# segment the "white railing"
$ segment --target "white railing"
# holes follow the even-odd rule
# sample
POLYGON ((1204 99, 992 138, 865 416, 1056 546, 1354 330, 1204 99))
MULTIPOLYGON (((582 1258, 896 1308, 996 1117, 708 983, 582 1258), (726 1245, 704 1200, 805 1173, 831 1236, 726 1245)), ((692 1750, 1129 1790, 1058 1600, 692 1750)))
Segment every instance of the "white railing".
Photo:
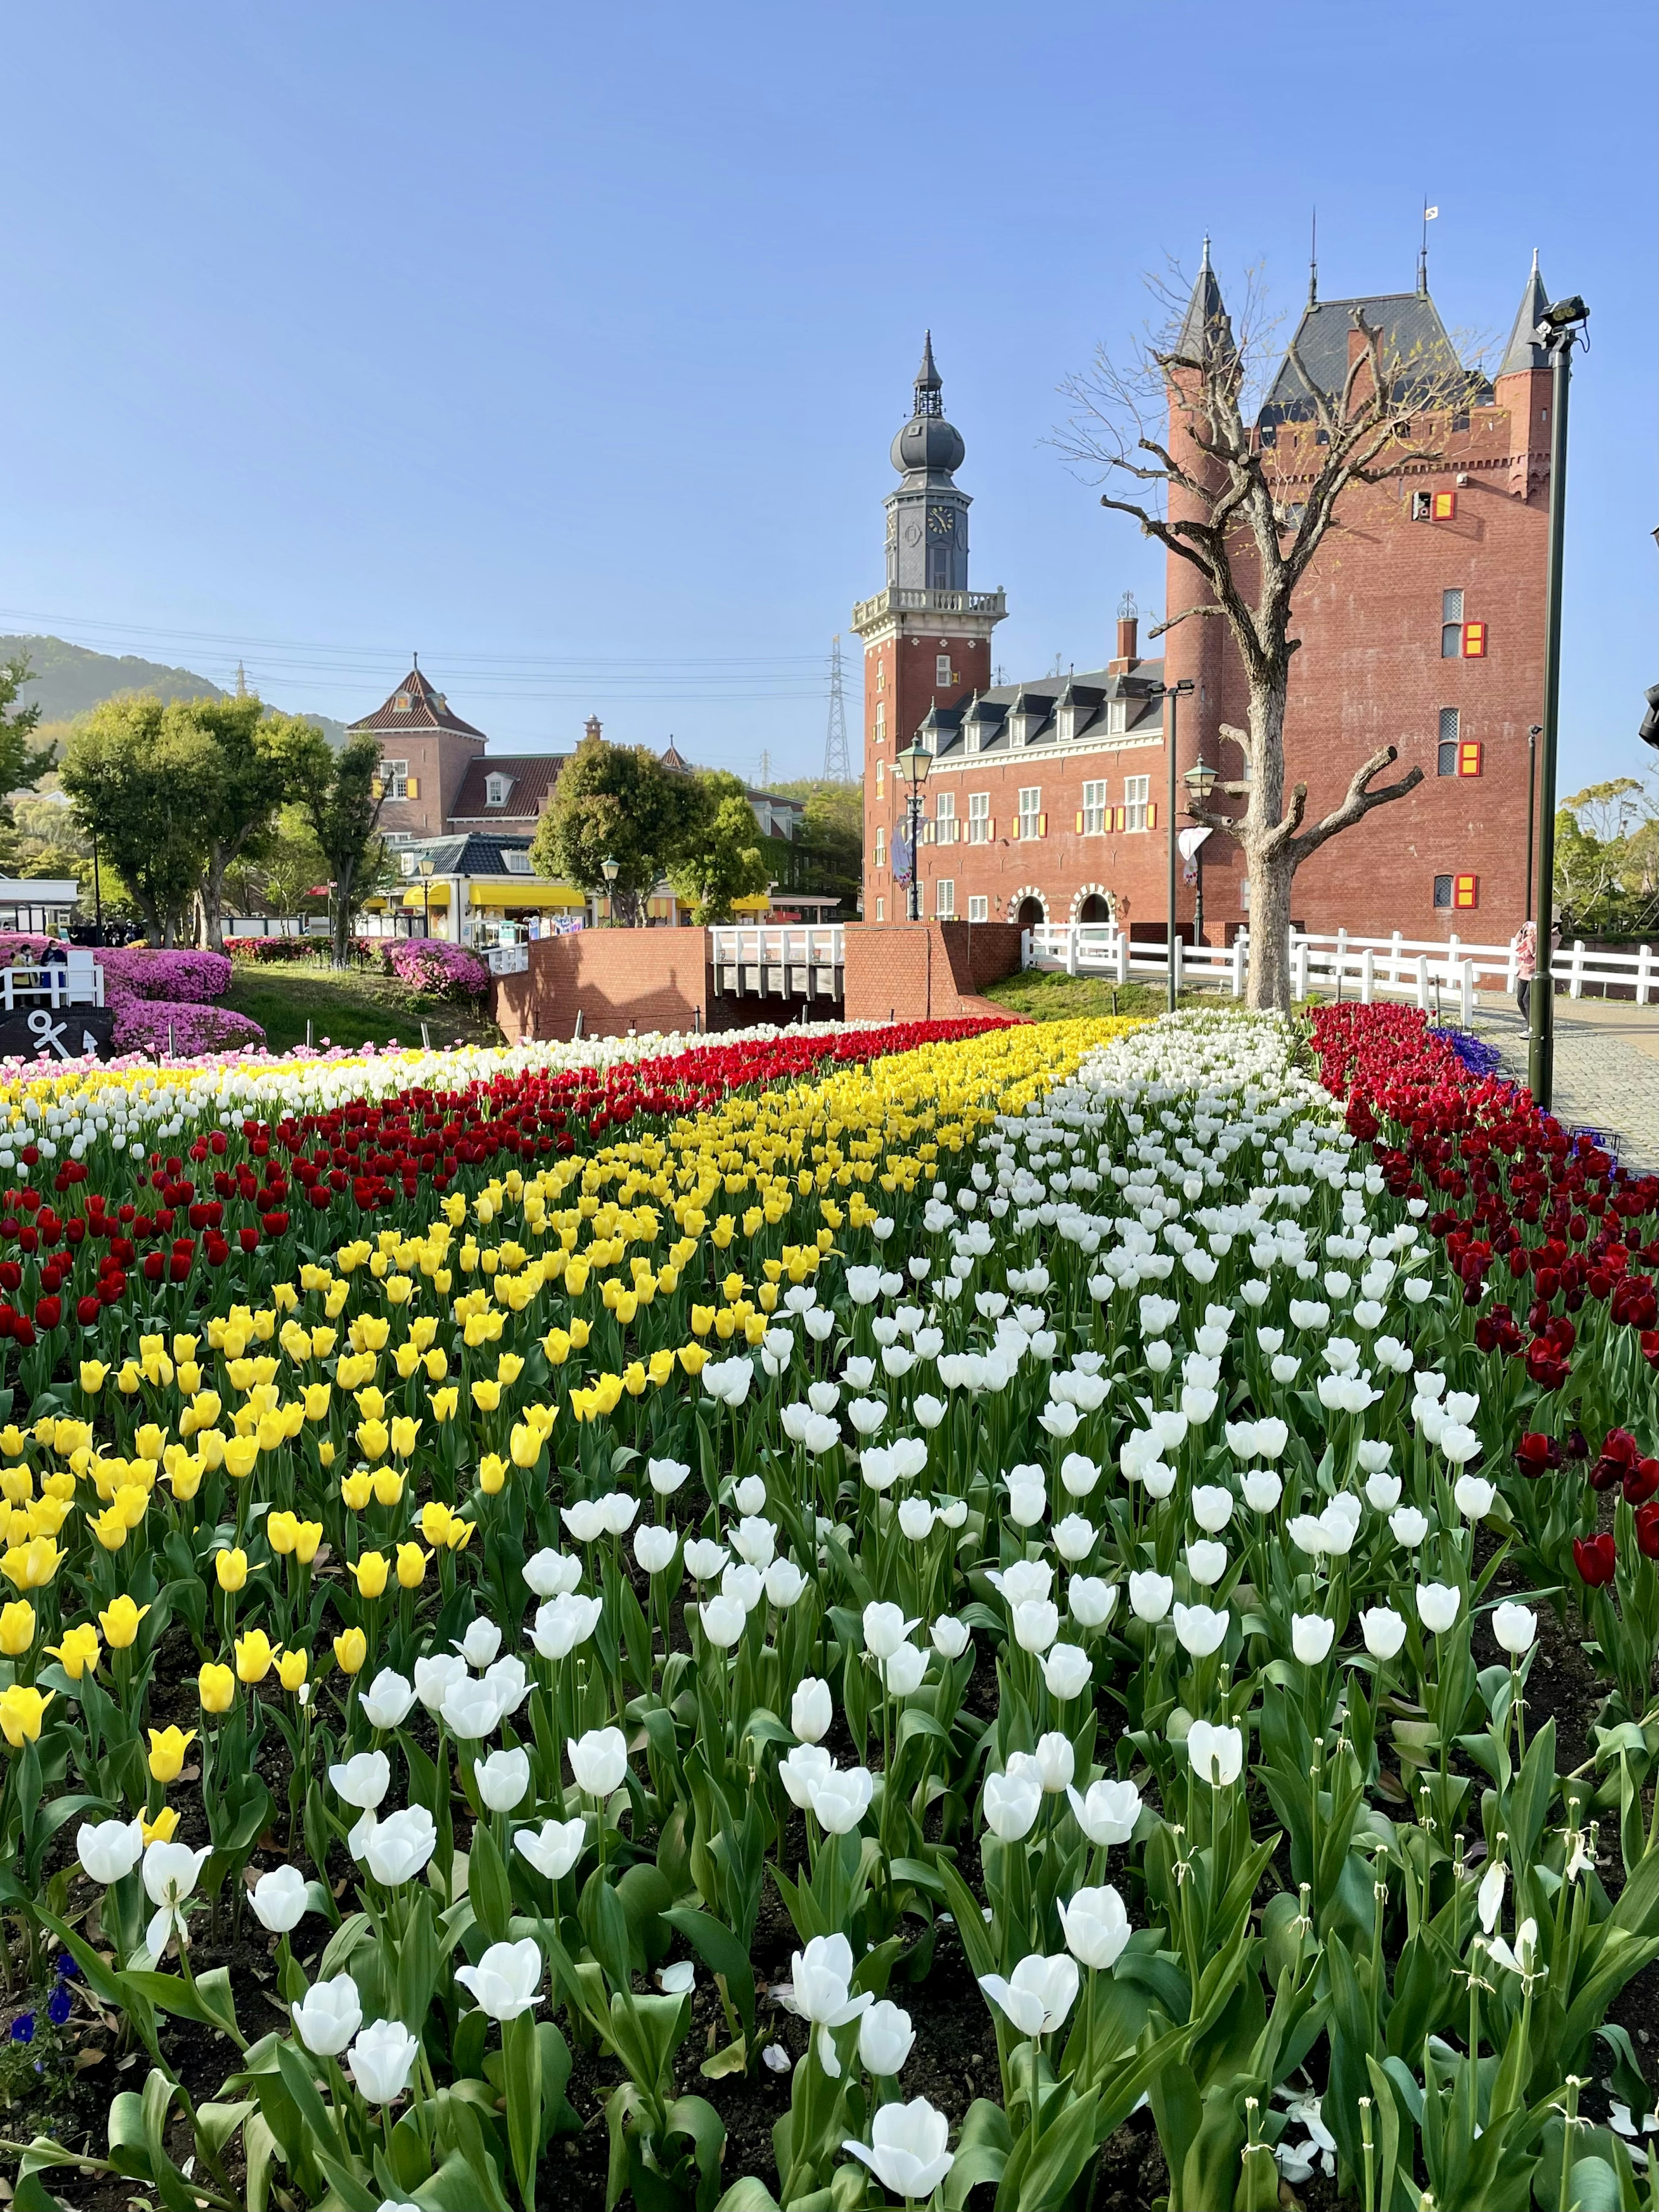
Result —
POLYGON ((717 926, 709 930, 709 959, 717 969, 728 966, 840 968, 844 964, 844 927, 839 924, 796 925, 717 926))
POLYGON ((21 1002, 31 1007, 45 1003, 53 1008, 69 1006, 104 1006, 104 972, 89 949, 70 947, 64 960, 31 964, 18 963, 0 969, 0 1009, 10 1014, 21 1002))
MULTIPOLYGON (((1426 1012, 1450 1012, 1449 997, 1462 1022, 1469 1020, 1480 988, 1512 993, 1518 976, 1511 947, 1465 943, 1455 934, 1443 940, 1361 938, 1338 933, 1292 933, 1290 949, 1292 993, 1300 998, 1315 987, 1370 1003, 1378 995, 1407 996, 1426 1012)), ((1107 975, 1118 982, 1169 978, 1169 956, 1164 942, 1133 944, 1113 924, 1040 925, 1022 933, 1022 966, 1107 975)), ((1638 1006, 1659 999, 1659 954, 1646 945, 1632 954, 1592 951, 1580 940, 1555 952, 1552 975, 1577 1000, 1587 988, 1631 989, 1638 1006)), ((1248 932, 1241 931, 1232 947, 1192 946, 1177 940, 1174 947, 1176 982, 1215 985, 1242 999, 1249 971, 1248 932)))

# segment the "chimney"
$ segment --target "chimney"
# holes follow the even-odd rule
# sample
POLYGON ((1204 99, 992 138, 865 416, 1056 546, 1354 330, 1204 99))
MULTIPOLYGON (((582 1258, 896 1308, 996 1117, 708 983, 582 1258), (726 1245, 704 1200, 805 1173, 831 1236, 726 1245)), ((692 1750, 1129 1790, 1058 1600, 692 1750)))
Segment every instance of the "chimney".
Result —
POLYGON ((590 715, 584 726, 584 733, 586 738, 595 740, 600 740, 602 733, 602 724, 598 715, 590 715))
POLYGON ((1138 660, 1138 609, 1133 592, 1126 592, 1120 603, 1117 614, 1115 655, 1109 665, 1109 672, 1115 674, 1128 673, 1138 660))

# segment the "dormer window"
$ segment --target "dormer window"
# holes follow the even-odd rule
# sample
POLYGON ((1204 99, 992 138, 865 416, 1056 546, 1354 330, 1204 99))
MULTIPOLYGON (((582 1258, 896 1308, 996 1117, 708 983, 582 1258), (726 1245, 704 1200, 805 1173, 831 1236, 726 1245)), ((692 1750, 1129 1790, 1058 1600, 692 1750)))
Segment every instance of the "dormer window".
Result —
POLYGON ((395 696, 392 702, 393 711, 398 713, 406 713, 411 710, 411 696, 406 692, 400 692, 395 696))
POLYGON ((1127 701, 1116 700, 1109 703, 1107 714, 1107 726, 1109 734, 1118 735, 1124 733, 1128 727, 1129 708, 1127 701))
POLYGON ((507 872, 516 875, 527 876, 532 872, 531 857, 527 850, 515 849, 505 852, 504 858, 507 872))
POLYGON ((964 751, 970 755, 977 755, 981 747, 981 724, 975 719, 970 719, 964 722, 963 730, 964 751))
POLYGON ((492 808, 502 807, 506 805, 512 786, 512 779, 503 774, 490 774, 486 780, 486 805, 492 808))
POLYGON ((1062 742, 1071 742, 1077 737, 1083 718, 1083 710, 1073 704, 1059 708, 1056 718, 1058 736, 1062 742))

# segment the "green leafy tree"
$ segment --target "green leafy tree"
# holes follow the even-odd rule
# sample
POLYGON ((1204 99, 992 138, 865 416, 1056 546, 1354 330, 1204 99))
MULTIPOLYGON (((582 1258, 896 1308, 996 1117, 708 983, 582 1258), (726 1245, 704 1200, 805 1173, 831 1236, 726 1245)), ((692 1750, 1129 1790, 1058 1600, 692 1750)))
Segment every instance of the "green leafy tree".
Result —
POLYGON ((1593 785, 1563 799, 1556 821, 1555 894, 1564 927, 1591 935, 1623 936, 1650 929, 1659 915, 1659 800, 1650 782, 1622 776, 1593 785))
POLYGON ((281 810, 270 837, 264 842, 259 862, 246 870, 250 890, 268 909, 283 917, 299 915, 317 905, 313 892, 328 879, 329 866, 302 806, 291 803, 281 810))
POLYGON ((668 878, 678 896, 691 906, 694 921, 701 925, 730 919, 734 900, 765 891, 772 872, 742 780, 724 771, 705 771, 694 779, 694 800, 682 830, 678 851, 668 864, 668 878))
POLYGON ((284 763, 302 816, 325 863, 331 884, 332 960, 337 969, 350 966, 354 922, 365 898, 373 892, 385 866, 385 848, 377 829, 384 793, 378 740, 367 732, 352 738, 336 753, 315 726, 300 717, 276 717, 266 726, 284 763))
POLYGON ((532 863, 542 874, 562 879, 591 893, 611 892, 613 915, 625 922, 642 925, 651 890, 675 861, 701 804, 697 779, 672 772, 647 748, 614 746, 599 738, 585 739, 560 774, 551 802, 538 824, 531 848, 532 863), (614 885, 608 884, 603 865, 608 858, 617 864, 614 885))
POLYGON ((16 707, 17 695, 32 673, 27 657, 15 653, 0 664, 0 797, 32 787, 52 765, 56 749, 53 743, 31 744, 41 716, 39 704, 16 707))
POLYGON ((796 887, 840 899, 844 916, 855 913, 863 873, 863 801, 860 784, 805 779, 777 787, 778 794, 804 802, 805 817, 797 849, 796 887))
POLYGON ((191 723, 212 742, 214 770, 199 792, 204 848, 200 896, 205 945, 216 951, 222 947, 226 873, 240 858, 255 859, 271 835, 277 810, 290 787, 295 771, 286 735, 289 717, 270 717, 256 695, 216 700, 204 699, 174 702, 167 709, 167 719, 191 723))
POLYGON ((210 825, 203 799, 219 771, 213 738, 192 720, 173 714, 155 695, 130 694, 101 703, 74 731, 63 762, 61 780, 78 819, 107 857, 131 893, 151 943, 172 947, 185 935, 207 857, 210 825))

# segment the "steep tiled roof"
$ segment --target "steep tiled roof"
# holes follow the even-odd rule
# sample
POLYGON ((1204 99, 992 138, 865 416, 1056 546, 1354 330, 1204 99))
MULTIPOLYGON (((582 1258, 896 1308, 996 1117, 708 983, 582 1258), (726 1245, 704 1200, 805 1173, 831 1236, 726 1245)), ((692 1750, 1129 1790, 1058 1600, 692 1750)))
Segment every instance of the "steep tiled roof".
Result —
POLYGON ((1085 744, 1106 737, 1155 738, 1162 730, 1162 700, 1146 698, 1147 689, 1163 682, 1164 663, 1158 659, 1139 660, 1127 676, 1098 671, 1069 678, 1062 684, 1050 678, 1041 689, 1029 685, 1000 685, 954 707, 933 708, 926 720, 938 760, 954 761, 966 757, 963 725, 971 717, 979 730, 979 756, 1024 757, 1028 752, 1067 748, 1059 734, 1057 707, 1068 703, 1079 716, 1073 743, 1085 744), (1013 744, 1007 725, 1014 713, 1030 717, 1030 732, 1024 744, 1013 744), (1112 728, 1112 707, 1127 708, 1124 728, 1112 728))
MULTIPOLYGON (((455 876, 482 877, 506 876, 510 872, 505 855, 510 852, 527 853, 530 839, 523 836, 493 837, 487 835, 458 834, 419 841, 414 848, 416 854, 429 855, 434 862, 434 877, 455 876)), ((421 878, 416 874, 413 879, 417 889, 421 878)))
POLYGON ((1534 252, 1533 265, 1498 374, 1501 375, 1548 367, 1549 356, 1534 335, 1550 301, 1538 269, 1537 255, 1534 252))
MULTIPOLYGON (((1302 314, 1295 336, 1294 347, 1308 378, 1329 399, 1340 398, 1348 374, 1348 337, 1357 312, 1363 312, 1367 325, 1382 331, 1381 356, 1383 370, 1394 383, 1409 392, 1418 386, 1443 404, 1454 391, 1463 405, 1491 395, 1475 371, 1464 372, 1434 303, 1425 291, 1310 303, 1302 314), (1467 389, 1456 389, 1466 374, 1467 389)), ((1264 427, 1313 412, 1306 381, 1287 350, 1259 417, 1264 427)))
POLYGON ((483 823, 534 817, 543 811, 569 754, 544 754, 521 756, 489 755, 470 761, 451 811, 452 820, 483 823), (509 781, 505 804, 495 807, 488 804, 488 783, 492 776, 506 776, 509 781))
POLYGON ((449 709, 443 695, 434 689, 416 665, 379 708, 348 726, 349 733, 368 732, 378 733, 440 731, 485 742, 484 734, 449 709), (401 708, 396 703, 401 699, 408 702, 401 708))

